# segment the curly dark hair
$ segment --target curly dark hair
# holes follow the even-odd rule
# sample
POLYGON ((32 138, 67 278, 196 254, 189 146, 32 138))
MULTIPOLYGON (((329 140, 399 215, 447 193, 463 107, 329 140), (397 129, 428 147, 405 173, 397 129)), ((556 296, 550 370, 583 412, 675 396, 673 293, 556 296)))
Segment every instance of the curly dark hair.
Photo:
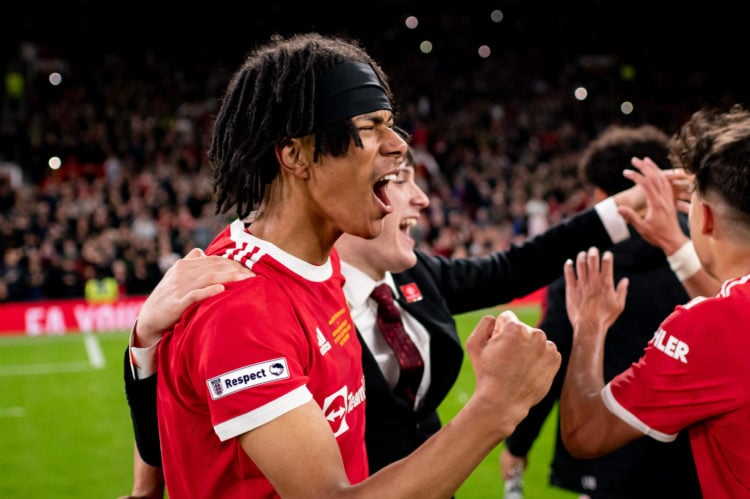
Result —
POLYGON ((351 143, 363 147, 357 130, 348 117, 316 131, 316 101, 319 82, 322 75, 338 64, 348 61, 370 64, 379 78, 389 100, 393 102, 392 94, 386 76, 380 67, 355 40, 306 32, 286 38, 275 34, 269 42, 253 50, 234 74, 224 94, 214 124, 212 140, 208 152, 217 200, 216 213, 223 213, 235 206, 238 217, 245 218, 262 202, 267 187, 278 174, 279 169, 274 148, 287 145, 291 139, 315 133, 315 162, 321 153, 338 157, 346 154, 351 143))
POLYGON ((636 127, 629 127, 617 125, 610 125, 595 140, 591 141, 584 151, 579 161, 579 168, 582 175, 588 182, 601 189, 609 196, 633 186, 633 182, 622 175, 623 170, 630 167, 630 161, 632 157, 649 157, 662 169, 672 167, 668 157, 669 149, 669 137, 666 133, 651 125, 644 125, 636 127))
POLYGON ((694 113, 691 117, 671 139, 670 157, 673 164, 695 174, 695 187, 702 195, 713 194, 720 196, 726 204, 733 219, 750 227, 750 111, 736 103, 728 108, 704 108, 694 113))

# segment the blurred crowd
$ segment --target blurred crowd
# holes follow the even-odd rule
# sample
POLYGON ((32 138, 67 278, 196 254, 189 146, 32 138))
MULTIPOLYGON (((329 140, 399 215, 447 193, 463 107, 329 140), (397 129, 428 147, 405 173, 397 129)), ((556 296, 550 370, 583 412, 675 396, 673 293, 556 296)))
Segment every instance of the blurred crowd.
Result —
MULTIPOLYGON (((86 281, 115 278, 120 295, 146 295, 172 263, 194 247, 204 248, 230 219, 215 213, 209 167, 205 157, 214 106, 227 74, 221 61, 188 63, 149 51, 124 57, 111 54, 94 63, 81 62, 33 43, 20 44, 18 56, 5 64, 0 141, 0 301, 83 298, 86 281), (63 81, 53 86, 49 75, 59 70, 63 81), (60 158, 61 166, 54 170, 50 158, 60 158)), ((399 125, 412 134, 412 144, 420 165, 419 180, 432 202, 413 234, 421 249, 446 256, 484 255, 528 238, 591 204, 589 187, 579 180, 577 158, 587 141, 609 124, 655 124, 670 133, 700 105, 692 93, 665 88, 670 79, 656 68, 638 78, 649 78, 650 93, 636 92, 633 76, 616 56, 574 57, 559 63, 545 63, 544 56, 530 49, 509 49, 486 59, 403 53, 381 57, 399 104, 399 125), (620 101, 637 94, 634 113, 623 114, 620 101), (589 93, 588 100, 575 100, 573 90, 583 82, 589 93)), ((451 40, 460 45, 457 33, 451 40)))

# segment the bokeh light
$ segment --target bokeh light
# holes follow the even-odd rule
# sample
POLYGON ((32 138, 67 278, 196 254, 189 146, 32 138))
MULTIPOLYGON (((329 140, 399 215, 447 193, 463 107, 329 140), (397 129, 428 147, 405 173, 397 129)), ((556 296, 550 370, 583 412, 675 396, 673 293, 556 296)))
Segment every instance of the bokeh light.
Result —
POLYGON ((62 75, 58 72, 53 72, 49 74, 48 79, 51 85, 55 86, 59 86, 61 84, 62 80, 62 75))
POLYGON ((62 166, 62 162, 60 158, 56 156, 53 156, 49 158, 48 163, 49 168, 53 170, 57 170, 62 166))

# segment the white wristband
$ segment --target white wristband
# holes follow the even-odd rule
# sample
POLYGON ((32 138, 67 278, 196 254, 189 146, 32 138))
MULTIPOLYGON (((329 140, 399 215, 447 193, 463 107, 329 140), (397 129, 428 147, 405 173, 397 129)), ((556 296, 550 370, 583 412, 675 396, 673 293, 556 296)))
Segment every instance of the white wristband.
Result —
POLYGON ((676 275, 680 282, 682 282, 696 274, 701 268, 701 264, 696 252, 692 241, 688 241, 673 254, 666 257, 672 270, 676 275))

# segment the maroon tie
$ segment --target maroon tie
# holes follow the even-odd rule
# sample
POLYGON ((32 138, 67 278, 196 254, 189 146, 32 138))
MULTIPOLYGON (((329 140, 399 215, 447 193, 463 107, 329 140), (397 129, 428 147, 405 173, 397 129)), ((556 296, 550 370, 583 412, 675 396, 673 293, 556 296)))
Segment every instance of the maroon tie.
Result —
POLYGON ((421 381, 424 367, 423 360, 417 348, 404 329, 401 319, 401 315, 394 302, 391 288, 384 283, 374 289, 371 296, 377 304, 377 323, 384 337, 396 355, 400 366, 400 374, 394 393, 401 395, 411 402, 415 399, 417 390, 421 381))

